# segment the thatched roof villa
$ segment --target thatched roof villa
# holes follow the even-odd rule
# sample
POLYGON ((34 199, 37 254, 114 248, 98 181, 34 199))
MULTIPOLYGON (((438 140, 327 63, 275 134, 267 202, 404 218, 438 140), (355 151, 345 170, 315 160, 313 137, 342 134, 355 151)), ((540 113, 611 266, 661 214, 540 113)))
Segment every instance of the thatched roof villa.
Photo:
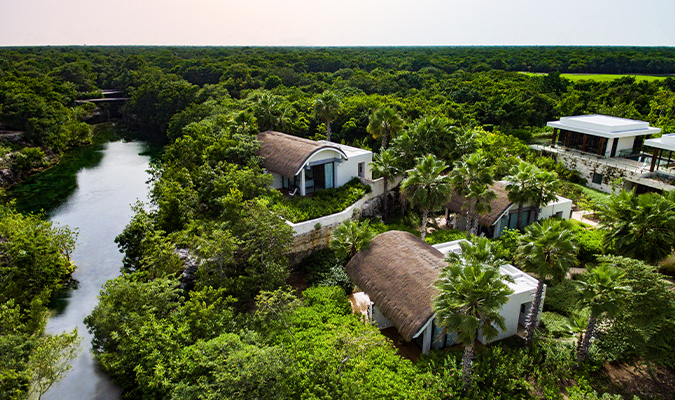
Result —
MULTIPOLYGON (((426 354, 431 348, 437 349, 456 344, 455 333, 444 333, 434 322, 433 300, 438 293, 434 285, 445 263, 443 259, 449 251, 460 252, 459 241, 451 242, 433 246, 429 245, 411 233, 398 231, 390 231, 381 234, 373 239, 370 246, 356 254, 346 266, 346 272, 358 287, 369 296, 371 303, 370 318, 382 329, 394 326, 405 341, 415 341, 426 354)), ((497 340, 516 334, 519 324, 523 325, 530 308, 537 281, 525 273, 510 265, 505 265, 500 268, 502 274, 511 276, 516 283, 508 283, 514 291, 500 313, 506 318, 507 330, 498 335, 497 340)))
POLYGON ((297 188, 302 196, 317 190, 340 187, 356 176, 371 179, 370 164, 372 160, 372 152, 350 146, 324 141, 316 141, 274 131, 266 131, 256 135, 261 147, 257 154, 263 157, 263 167, 274 176, 273 187, 277 189, 285 188, 293 190, 297 188))

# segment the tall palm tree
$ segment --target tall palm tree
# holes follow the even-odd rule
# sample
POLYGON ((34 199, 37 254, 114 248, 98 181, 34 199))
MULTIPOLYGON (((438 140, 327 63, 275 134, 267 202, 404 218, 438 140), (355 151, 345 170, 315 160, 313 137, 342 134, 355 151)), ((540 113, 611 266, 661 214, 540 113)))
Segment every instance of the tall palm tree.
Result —
POLYGON ((578 367, 587 357, 591 339, 595 331, 597 320, 603 314, 610 318, 617 314, 620 310, 623 303, 623 296, 631 289, 626 285, 625 272, 607 263, 604 263, 586 273, 579 282, 581 289, 581 294, 582 304, 590 308, 591 311, 581 344, 578 348, 577 359, 578 367))
POLYGON ((545 171, 539 170, 535 176, 535 182, 533 182, 533 195, 532 199, 534 207, 534 222, 538 221, 538 218, 541 208, 557 198, 556 194, 560 186, 560 184, 556 172, 545 171))
POLYGON ((640 195, 624 191, 617 195, 611 196, 610 201, 599 210, 601 226, 606 232, 604 239, 605 245, 614 249, 616 253, 633 258, 640 259, 653 264, 666 258, 672 253, 675 242, 675 203, 667 198, 653 192, 640 195))
POLYGON ((518 204, 517 219, 517 228, 522 231, 523 225, 522 217, 523 209, 523 205, 525 204, 534 198, 534 191, 533 184, 535 183, 536 172, 534 168, 531 164, 522 161, 517 165, 512 167, 510 174, 505 179, 508 183, 506 187, 509 201, 518 204))
POLYGON ((346 258, 347 260, 354 256, 359 251, 367 247, 374 236, 374 232, 370 228, 368 220, 362 222, 347 220, 333 230, 331 237, 330 246, 336 253, 340 257, 346 258))
POLYGON ((265 131, 273 128, 277 124, 279 113, 279 103, 277 99, 268 93, 263 93, 258 98, 254 107, 254 111, 258 126, 261 131, 265 131))
POLYGON ((477 235, 479 220, 481 214, 489 214, 491 211, 491 202, 496 198, 496 194, 486 183, 476 183, 471 186, 467 195, 467 199, 471 199, 474 203, 473 208, 473 212, 471 215, 472 224, 471 225, 470 234, 477 235))
POLYGON ((388 138, 395 137, 397 133, 403 129, 404 124, 403 120, 394 108, 390 107, 377 108, 372 114, 371 114, 367 128, 368 133, 375 139, 381 138, 382 142, 381 147, 383 151, 386 147, 388 138))
POLYGON ((472 220, 477 202, 475 201, 479 195, 483 193, 481 189, 483 185, 491 185, 493 182, 493 177, 487 163, 488 161, 486 157, 478 153, 463 156, 461 160, 455 162, 455 166, 450 174, 451 184, 453 189, 457 195, 465 197, 467 201, 465 205, 465 209, 467 224, 467 239, 470 235, 472 224, 472 220))
POLYGON ((372 170, 383 177, 384 190, 383 201, 383 220, 387 222, 388 202, 388 182, 403 171, 397 165, 398 161, 397 158, 391 149, 386 149, 377 154, 374 155, 374 159, 371 164, 372 170))
POLYGON ((337 118, 341 104, 337 95, 330 91, 326 91, 317 97, 314 102, 314 113, 316 118, 322 120, 326 125, 326 137, 327 141, 331 141, 331 122, 337 118))
MULTIPOLYGON (((472 363, 474 355, 474 344, 480 333, 486 342, 496 337, 500 331, 496 328, 506 330, 505 319, 499 313, 504 304, 508 301, 508 297, 514 291, 505 283, 511 279, 500 274, 498 265, 493 257, 492 262, 485 262, 488 257, 482 259, 474 256, 471 252, 466 250, 464 244, 462 256, 452 256, 448 257, 449 265, 442 272, 436 284, 439 293, 434 302, 434 309, 436 313, 436 323, 449 332, 456 332, 458 341, 464 345, 464 350, 462 364, 462 374, 464 382, 464 391, 467 391, 471 383, 472 363)), ((484 238, 479 238, 476 245, 481 246, 481 241, 488 241, 484 238)), ((477 246, 472 244, 467 246, 477 246)))
POLYGON ((422 158, 418 158, 416 167, 410 172, 408 177, 401 182, 401 192, 412 204, 422 210, 422 215, 421 238, 425 240, 427 221, 429 212, 441 208, 448 200, 452 192, 452 188, 450 178, 446 175, 441 174, 448 167, 445 163, 432 155, 422 158))
MULTIPOLYGON (((403 160, 409 163, 413 163, 415 158, 433 154, 440 159, 447 160, 452 159, 453 153, 455 149, 455 143, 458 129, 454 127, 449 119, 445 118, 425 116, 416 120, 410 128, 400 133, 397 137, 392 140, 392 146, 403 160)), ((407 168, 413 168, 412 164, 407 168)))
POLYGON ((574 240, 574 235, 572 231, 567 229, 563 221, 554 219, 548 219, 539 223, 532 224, 526 228, 525 233, 520 239, 520 243, 516 251, 515 259, 518 266, 526 271, 535 273, 538 277, 538 283, 532 305, 526 321, 526 346, 530 346, 533 340, 535 330, 538 326, 541 303, 543 295, 544 279, 562 280, 566 275, 569 269, 577 263, 576 256, 578 252, 578 247, 574 240))

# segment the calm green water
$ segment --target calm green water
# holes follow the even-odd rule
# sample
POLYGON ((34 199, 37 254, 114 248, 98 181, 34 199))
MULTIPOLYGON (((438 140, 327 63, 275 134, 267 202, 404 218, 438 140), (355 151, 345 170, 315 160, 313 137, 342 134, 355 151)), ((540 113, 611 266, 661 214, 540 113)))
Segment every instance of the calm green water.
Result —
POLYGON ((132 216, 130 206, 138 199, 146 201, 148 193, 146 182, 149 178, 147 171, 150 159, 148 146, 141 142, 128 142, 117 140, 110 130, 99 130, 98 144, 74 150, 65 155, 60 164, 13 189, 10 195, 16 198, 16 207, 22 211, 44 211, 51 221, 79 229, 79 235, 73 259, 77 267, 73 277, 75 281, 59 294, 52 304, 52 314, 47 326, 47 331, 55 333, 77 328, 83 339, 82 344, 83 350, 78 359, 73 362, 73 369, 59 384, 48 391, 43 398, 48 400, 61 399, 120 399, 120 390, 97 368, 90 351, 91 336, 86 330, 82 320, 95 308, 100 288, 107 280, 119 276, 122 256, 113 240, 124 228, 132 216))

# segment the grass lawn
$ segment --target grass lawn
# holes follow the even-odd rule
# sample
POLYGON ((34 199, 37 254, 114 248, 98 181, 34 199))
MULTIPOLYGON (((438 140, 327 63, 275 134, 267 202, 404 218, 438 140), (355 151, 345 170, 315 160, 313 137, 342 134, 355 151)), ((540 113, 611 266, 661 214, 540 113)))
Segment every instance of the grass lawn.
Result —
MULTIPOLYGON (((665 76, 641 75, 619 74, 574 74, 564 73, 560 76, 575 82, 584 80, 601 81, 610 81, 629 76, 635 77, 637 82, 644 81, 649 81, 647 82, 662 80, 668 78, 665 76)), ((542 73, 520 72, 527 75, 545 75, 542 73)))

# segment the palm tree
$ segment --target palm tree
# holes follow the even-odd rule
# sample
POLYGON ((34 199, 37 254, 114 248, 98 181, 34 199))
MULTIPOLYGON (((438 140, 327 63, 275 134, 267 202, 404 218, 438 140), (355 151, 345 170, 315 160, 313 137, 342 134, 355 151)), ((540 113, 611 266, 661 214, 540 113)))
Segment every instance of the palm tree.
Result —
POLYGON ((267 93, 263 93, 258 98, 254 108, 255 116, 260 130, 265 131, 273 128, 276 124, 278 120, 279 110, 279 104, 276 98, 267 93))
POLYGON ((470 233, 477 236, 477 233, 480 215, 492 212, 491 203, 496 197, 496 193, 490 189, 488 185, 483 183, 476 183, 471 186, 467 195, 467 199, 471 199, 474 201, 473 210, 471 217, 472 223, 470 233))
POLYGON ((385 107, 383 108, 378 108, 371 114, 367 128, 368 133, 375 139, 381 138, 382 141, 381 150, 386 148, 388 138, 396 136, 397 133, 403 129, 404 124, 403 120, 393 107, 385 107))
POLYGON ((578 348, 577 359, 577 366, 580 366, 583 361, 587 358, 591 339, 595 331, 597 320, 603 314, 610 318, 616 315, 619 311, 623 302, 623 295, 627 293, 630 289, 626 286, 625 272, 607 263, 604 263, 586 273, 579 282, 581 289, 582 304, 590 308, 591 311, 581 344, 578 348))
MULTIPOLYGON (((395 148, 402 161, 413 163, 415 158, 425 156, 429 154, 434 154, 437 158, 445 160, 452 159, 453 152, 455 148, 457 130, 449 119, 445 118, 433 117, 426 116, 416 120, 412 126, 398 135, 392 142, 392 148, 395 148)), ((412 163, 408 168, 413 167, 412 163)))
POLYGON ((480 333, 486 342, 496 337, 499 332, 497 328, 505 330, 505 319, 499 313, 508 300, 508 296, 514 292, 505 283, 511 279, 500 274, 497 264, 493 262, 485 262, 489 257, 478 258, 465 248, 469 246, 485 246, 486 238, 479 238, 476 244, 462 245, 463 252, 461 256, 448 256, 449 265, 442 272, 436 284, 439 293, 434 302, 434 309, 436 313, 436 323, 448 332, 456 332, 458 341, 464 345, 464 349, 462 365, 462 372, 465 393, 471 384, 472 362, 474 355, 474 344, 480 333))
POLYGON ((518 265, 526 271, 535 273, 538 277, 538 283, 534 298, 526 323, 526 346, 530 346, 533 340, 535 330, 538 326, 540 310, 544 286, 544 279, 562 280, 566 275, 569 269, 577 263, 576 256, 578 252, 578 247, 575 242, 573 232, 565 227, 564 221, 553 219, 548 219, 539 223, 533 224, 527 227, 525 233, 520 240, 520 244, 516 250, 515 260, 518 265))
POLYGON ((509 201, 518 204, 517 221, 517 228, 522 231, 523 225, 522 217, 523 209, 523 205, 534 198, 533 184, 535 181, 536 172, 534 168, 531 164, 521 161, 517 166, 513 166, 510 172, 511 174, 504 179, 509 182, 506 187, 509 201))
POLYGON ((532 185, 533 191, 533 195, 532 199, 534 207, 534 222, 538 221, 539 213, 542 207, 557 199, 556 193, 561 185, 555 172, 545 171, 539 170, 535 176, 535 180, 532 185))
POLYGON ((455 166, 450 174, 451 184, 453 189, 457 195, 465 197, 467 201, 465 205, 465 209, 467 222, 467 239, 470 235, 472 225, 472 218, 481 195, 487 195, 482 188, 493 183, 493 178, 487 163, 487 158, 477 153, 463 156, 462 160, 455 162, 455 166))
POLYGON ((326 126, 326 137, 327 141, 331 141, 331 123, 338 115, 341 103, 337 95, 330 91, 326 91, 315 99, 314 104, 314 109, 315 117, 325 122, 326 126))
POLYGON ((373 171, 383 177, 384 192, 383 199, 383 220, 387 222, 388 202, 388 182, 401 172, 401 170, 397 164, 398 161, 394 153, 391 149, 387 149, 378 154, 375 154, 373 162, 371 164, 373 171))
POLYGON ((331 237, 330 246, 336 253, 340 257, 346 258, 347 260, 354 256, 359 251, 367 247, 374 236, 374 232, 370 229, 369 222, 367 220, 360 223, 347 220, 333 230, 331 237))
POLYGON ((417 165, 401 183, 401 193, 415 206, 422 209, 422 215, 421 238, 425 240, 427 221, 429 212, 440 208, 447 203, 452 191, 450 177, 441 173, 448 167, 445 163, 431 154, 426 157, 417 159, 417 165))
POLYGON ((614 249, 618 254, 642 260, 654 264, 669 256, 673 250, 675 242, 675 203, 667 198, 655 193, 648 193, 637 196, 633 192, 624 192, 611 196, 609 202, 601 207, 599 211, 601 226, 606 232, 604 239, 605 245, 614 249))
POLYGON ((232 135, 237 134, 244 134, 249 135, 257 133, 258 129, 257 127, 256 120, 252 112, 246 110, 240 112, 233 117, 230 126, 230 131, 232 135))

